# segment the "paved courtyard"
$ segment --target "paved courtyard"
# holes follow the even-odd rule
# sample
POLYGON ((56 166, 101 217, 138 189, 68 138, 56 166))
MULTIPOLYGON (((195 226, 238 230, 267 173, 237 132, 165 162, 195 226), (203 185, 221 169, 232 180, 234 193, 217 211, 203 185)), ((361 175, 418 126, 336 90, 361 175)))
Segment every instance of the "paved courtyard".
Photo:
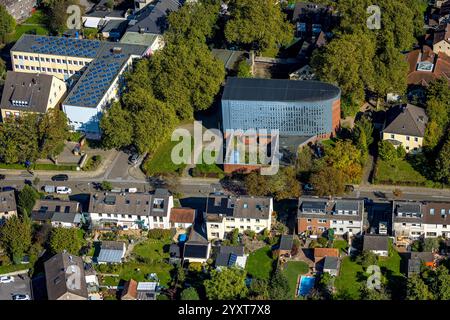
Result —
POLYGON ((31 286, 30 288, 31 283, 30 278, 26 274, 14 275, 14 282, 10 283, 0 283, 0 300, 12 300, 12 296, 15 294, 28 294, 32 299, 31 290, 31 286))

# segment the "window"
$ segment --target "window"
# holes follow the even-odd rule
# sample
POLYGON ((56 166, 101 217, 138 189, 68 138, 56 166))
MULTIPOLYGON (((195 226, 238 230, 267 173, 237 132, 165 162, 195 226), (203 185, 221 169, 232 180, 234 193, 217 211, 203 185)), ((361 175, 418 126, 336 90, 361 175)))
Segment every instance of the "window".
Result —
POLYGON ((431 214, 429 215, 434 215, 434 211, 435 213, 434 208, 430 208, 429 213, 431 214))
POLYGON ((247 218, 246 221, 248 222, 252 221, 251 220, 247 218))
POLYGON ((97 215, 100 217, 102 217, 102 214, 100 213, 97 215))
POLYGON ((409 141, 410 141, 410 137, 408 136, 406 136, 406 140, 409 141))
POLYGON ((260 219, 256 219, 256 223, 259 223, 260 221, 260 219))
POLYGON ((157 217, 155 215, 153 218, 153 222, 157 222, 157 217))
POLYGON ((244 220, 244 218, 240 218, 240 222, 243 222, 244 220))
POLYGON ((415 137, 414 140, 416 142, 418 142, 418 137, 415 137))
POLYGON ((132 215, 127 215, 129 216, 127 217, 131 219, 132 217, 132 215))
POLYGON ((391 134, 391 139, 395 139, 395 135, 393 134, 391 134))
POLYGON ((159 222, 163 222, 163 217, 159 217, 159 222))
POLYGON ((307 220, 307 222, 311 222, 312 221, 309 217, 307 220))
POLYGON ((244 229, 244 225, 243 227, 241 224, 240 229, 244 229))
POLYGON ((446 212, 445 209, 441 209, 441 215, 444 216, 445 216, 446 212))

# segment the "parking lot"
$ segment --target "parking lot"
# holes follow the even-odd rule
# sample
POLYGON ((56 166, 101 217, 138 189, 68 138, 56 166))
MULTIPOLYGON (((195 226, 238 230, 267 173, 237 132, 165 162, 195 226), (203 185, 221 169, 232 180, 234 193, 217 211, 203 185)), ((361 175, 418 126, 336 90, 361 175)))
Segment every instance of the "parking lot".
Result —
POLYGON ((30 278, 26 274, 14 275, 14 282, 8 283, 0 283, 0 300, 12 300, 12 296, 15 294, 26 294, 32 297, 31 293, 30 282, 30 278))

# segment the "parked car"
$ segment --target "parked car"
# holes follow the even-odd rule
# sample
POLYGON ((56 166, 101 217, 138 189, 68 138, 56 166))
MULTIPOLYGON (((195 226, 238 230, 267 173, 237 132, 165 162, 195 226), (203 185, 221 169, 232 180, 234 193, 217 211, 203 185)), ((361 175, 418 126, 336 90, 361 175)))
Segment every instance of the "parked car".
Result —
POLYGON ((10 283, 14 282, 14 277, 10 276, 3 276, 1 277, 0 278, 0 283, 10 283))
POLYGON ((55 193, 56 189, 56 187, 51 185, 45 185, 43 188, 44 192, 49 193, 55 193))
POLYGON ((6 176, 4 174, 0 174, 0 180, 5 180, 6 176))
POLYGON ((129 163, 133 165, 137 164, 139 158, 139 154, 135 153, 133 153, 129 158, 129 163))
POLYGON ((131 193, 135 193, 139 190, 136 188, 128 188, 127 190, 126 188, 126 192, 131 193))
POLYGON ((31 300, 29 295, 25 294, 14 294, 12 298, 14 300, 31 300))
POLYGON ((15 188, 10 186, 6 186, 2 188, 2 191, 15 191, 15 188))
POLYGON ((64 186, 60 186, 56 187, 56 193, 59 194, 71 194, 72 192, 71 188, 64 186))
POLYGON ((68 175, 64 174, 59 174, 54 176, 50 179, 53 181, 67 181, 69 179, 68 175))

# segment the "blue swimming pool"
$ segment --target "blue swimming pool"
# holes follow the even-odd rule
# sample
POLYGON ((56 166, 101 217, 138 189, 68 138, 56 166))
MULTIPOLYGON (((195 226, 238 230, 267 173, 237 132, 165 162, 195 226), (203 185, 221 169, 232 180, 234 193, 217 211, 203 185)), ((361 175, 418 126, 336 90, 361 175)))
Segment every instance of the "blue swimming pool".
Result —
POLYGON ((315 282, 315 278, 311 276, 302 276, 300 280, 300 283, 298 289, 298 295, 304 296, 308 295, 314 286, 315 282))

